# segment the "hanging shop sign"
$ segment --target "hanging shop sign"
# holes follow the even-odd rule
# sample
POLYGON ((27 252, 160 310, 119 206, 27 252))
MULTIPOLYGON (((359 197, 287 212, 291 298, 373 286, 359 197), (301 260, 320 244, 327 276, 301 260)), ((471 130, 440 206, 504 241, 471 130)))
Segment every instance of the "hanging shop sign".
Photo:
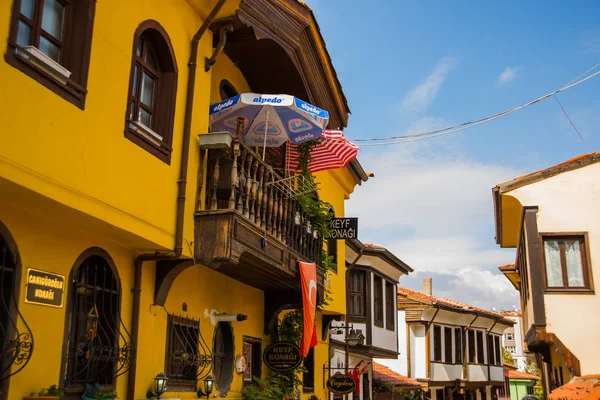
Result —
POLYGON ((26 297, 25 300, 28 303, 43 305, 60 308, 63 308, 63 298, 64 292, 65 276, 61 275, 29 268, 27 272, 26 297))
POLYGON ((296 369, 301 364, 302 360, 298 346, 287 342, 279 342, 271 345, 266 348, 263 353, 263 361, 271 370, 279 372, 287 372, 296 369))
POLYGON ((332 218, 330 221, 330 233, 329 238, 341 240, 342 239, 357 239, 358 218, 332 218))
POLYGON ((356 383, 353 378, 347 375, 338 372, 329 378, 326 383, 327 388, 333 393, 341 395, 348 394, 354 392, 356 387, 356 383))

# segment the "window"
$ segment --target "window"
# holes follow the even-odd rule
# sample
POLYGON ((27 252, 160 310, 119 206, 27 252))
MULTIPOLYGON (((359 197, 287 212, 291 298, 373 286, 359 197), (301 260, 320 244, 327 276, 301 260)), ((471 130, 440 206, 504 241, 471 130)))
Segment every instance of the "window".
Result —
POLYGON ((488 364, 492 365, 496 365, 494 346, 494 336, 490 335, 486 335, 487 343, 488 364))
POLYGON ((442 360, 442 344, 441 331, 441 327, 437 325, 434 325, 433 330, 433 346, 434 350, 433 353, 433 361, 441 362, 442 360))
POLYGON ((462 363, 463 359, 462 352, 462 329, 460 328, 456 328, 454 329, 455 351, 455 358, 454 363, 458 364, 462 363))
POLYGON ((477 343, 476 341, 477 347, 477 364, 481 364, 485 363, 484 352, 484 341, 483 332, 481 331, 476 331, 477 343))
POLYGON ((213 370, 216 388, 219 395, 225 397, 229 391, 231 383, 233 379, 234 357, 234 345, 232 328, 230 323, 218 322, 215 329, 213 345, 213 370))
POLYGON ((366 276, 365 271, 355 270, 351 270, 349 274, 350 288, 349 293, 350 297, 349 308, 349 314, 354 317, 366 317, 365 294, 365 282, 366 276))
POLYGON ((586 243, 584 235, 559 235, 544 235, 543 239, 546 285, 547 289, 591 289, 589 272, 588 268, 586 243))
POLYGON ((88 256, 83 255, 84 259, 73 272, 70 291, 71 295, 70 325, 67 358, 66 381, 66 387, 81 387, 86 383, 93 382, 107 386, 114 387, 115 383, 116 357, 108 357, 107 354, 119 354, 120 299, 120 286, 111 266, 106 258, 94 251, 88 256))
POLYGON ((88 71, 96 0, 14 0, 6 60, 10 64, 80 108, 84 109, 88 71))
POLYGON ((495 344, 495 353, 496 365, 502 365, 503 363, 501 348, 501 341, 499 336, 495 336, 494 338, 495 344))
POLYGON ((224 79, 225 80, 221 80, 219 88, 220 90, 220 96, 222 101, 232 97, 238 96, 238 92, 235 88, 229 81, 224 79))
POLYGON ((178 316, 168 315, 167 328, 167 344, 165 364, 165 371, 171 386, 189 386, 192 390, 196 387, 198 367, 197 360, 198 360, 199 328, 199 321, 178 316))
POLYGON ((162 27, 155 21, 146 21, 139 26, 134 36, 134 41, 127 107, 127 112, 125 128, 125 136, 132 141, 166 163, 170 164, 174 114, 177 85, 177 67, 172 47, 168 36, 162 27))
POLYGON ((386 311, 386 329, 391 330, 395 330, 395 316, 396 312, 395 291, 395 285, 387 281, 385 285, 386 291, 385 290, 386 305, 385 303, 386 311))
POLYGON ((261 358, 262 352, 262 339, 244 336, 243 341, 243 354, 247 363, 247 367, 243 375, 243 380, 244 384, 251 384, 254 382, 254 378, 261 378, 261 366, 262 362, 261 358))
POLYGON ((374 280, 374 325, 379 327, 383 327, 383 281, 381 277, 375 275, 374 280))
MULTIPOLYGON (((0 345, 2 345, 2 351, 0 351, 0 366, 6 368, 18 360, 14 357, 19 353, 11 351, 12 346, 10 341, 14 338, 14 313, 10 311, 14 309, 15 280, 17 273, 17 266, 15 262, 15 257, 12 253, 7 242, 0 232, 0 345)), ((5 398, 1 395, 5 392, 8 382, 8 375, 10 375, 10 370, 3 369, 0 373, 0 398, 5 398)))
POLYGON ((475 335, 475 331, 474 331, 470 329, 468 331, 468 362, 471 363, 476 363, 476 356, 475 335))
POLYGON ((514 337, 514 333, 505 333, 504 335, 504 339, 510 341, 515 340, 514 337))
POLYGON ((314 356, 314 348, 311 348, 308 353, 304 360, 304 366, 305 372, 303 372, 303 392, 313 392, 314 390, 315 369, 314 356))
POLYGON ((452 363, 452 328, 448 327, 444 327, 444 362, 448 363, 452 363))
POLYGON ((516 347, 514 346, 505 346, 505 348, 510 352, 508 353, 515 354, 516 352, 516 347))
POLYGON ((443 389, 436 389, 435 392, 435 396, 436 400, 444 400, 445 398, 445 388, 441 388, 443 389))

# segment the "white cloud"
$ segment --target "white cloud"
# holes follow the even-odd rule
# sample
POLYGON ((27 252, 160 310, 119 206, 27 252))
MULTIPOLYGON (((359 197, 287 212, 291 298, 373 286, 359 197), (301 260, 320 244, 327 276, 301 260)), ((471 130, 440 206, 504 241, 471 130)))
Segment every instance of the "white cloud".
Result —
POLYGON ((507 84, 513 82, 518 76, 518 68, 514 67, 511 67, 507 66, 499 76, 498 79, 498 83, 501 84, 507 84))
POLYGON ((438 62, 438 63, 428 77, 420 84, 411 90, 403 99, 401 105, 401 110, 405 112, 414 112, 416 113, 425 111, 430 104, 435 100, 441 87, 444 83, 447 77, 448 73, 458 65, 459 59, 455 57, 447 57, 438 62))
MULTIPOLYGON (((361 153, 361 162, 366 170, 375 172, 375 177, 356 190, 347 205, 346 215, 359 217, 359 238, 365 242, 383 245, 414 269, 412 276, 402 278, 420 289, 422 276, 435 276, 449 284, 442 295, 478 306, 489 306, 514 302, 516 291, 497 269, 499 265, 514 262, 515 249, 501 249, 494 243, 492 186, 521 175, 521 171, 491 162, 483 162, 461 156, 461 149, 449 138, 385 147, 366 148, 361 153)), ((449 124, 445 121, 435 118, 421 118, 408 129, 411 133, 432 130, 449 124)))

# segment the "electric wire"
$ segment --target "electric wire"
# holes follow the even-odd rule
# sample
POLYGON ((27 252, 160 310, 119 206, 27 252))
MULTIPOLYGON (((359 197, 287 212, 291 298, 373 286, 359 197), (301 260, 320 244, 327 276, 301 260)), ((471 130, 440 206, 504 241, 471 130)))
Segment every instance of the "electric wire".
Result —
POLYGON ((564 114, 575 131, 579 136, 582 141, 590 153, 592 153, 592 151, 590 147, 581 134, 569 116, 559 100, 558 100, 557 96, 553 96, 560 107, 564 114))
POLYGON ((462 131, 510 114, 537 103, 580 84, 600 74, 599 71, 582 79, 581 78, 600 66, 600 62, 567 84, 552 92, 522 105, 504 111, 493 115, 476 120, 470 121, 444 128, 425 132, 380 138, 353 139, 354 142, 379 142, 373 143, 362 144, 361 147, 366 147, 405 143, 428 139, 462 131), (396 140, 398 139, 406 139, 404 140, 396 140))

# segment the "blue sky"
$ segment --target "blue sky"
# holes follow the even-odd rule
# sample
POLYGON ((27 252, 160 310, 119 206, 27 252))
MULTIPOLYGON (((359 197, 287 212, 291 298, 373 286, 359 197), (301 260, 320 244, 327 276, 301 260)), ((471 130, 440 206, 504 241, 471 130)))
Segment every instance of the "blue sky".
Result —
MULTIPOLYGON (((566 2, 546 1, 525 2, 353 0, 307 0, 315 13, 352 111, 346 134, 349 138, 385 137, 397 134, 421 132, 483 117, 527 102, 561 87, 600 61, 600 3, 593 1, 566 2)), ((366 170, 375 172, 376 177, 357 189, 347 204, 347 216, 359 216, 359 239, 385 246, 414 268, 415 272, 399 282, 419 290, 423 277, 433 277, 434 295, 445 296, 488 308, 511 308, 519 303, 516 292, 497 270, 498 265, 514 262, 514 249, 500 249, 494 241, 491 187, 525 173, 548 167, 588 151, 568 122, 554 99, 548 100, 493 122, 440 138, 393 146, 362 148, 358 157, 366 170)), ((557 96, 593 151, 600 151, 600 80, 599 76, 557 96)))

